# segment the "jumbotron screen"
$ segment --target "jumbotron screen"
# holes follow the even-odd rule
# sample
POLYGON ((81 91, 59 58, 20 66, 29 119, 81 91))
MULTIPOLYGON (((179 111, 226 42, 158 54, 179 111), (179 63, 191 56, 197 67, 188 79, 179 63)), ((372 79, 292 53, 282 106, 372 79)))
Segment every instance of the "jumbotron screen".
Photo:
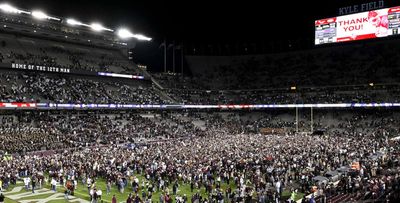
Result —
POLYGON ((315 45, 338 42, 350 41, 383 37, 400 34, 399 30, 400 26, 400 6, 387 8, 359 13, 318 20, 315 21, 315 45))

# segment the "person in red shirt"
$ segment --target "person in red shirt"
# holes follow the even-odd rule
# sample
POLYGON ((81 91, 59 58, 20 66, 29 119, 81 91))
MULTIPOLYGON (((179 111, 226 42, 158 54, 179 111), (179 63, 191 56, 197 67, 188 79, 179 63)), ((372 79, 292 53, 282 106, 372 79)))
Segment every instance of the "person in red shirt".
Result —
POLYGON ((117 203, 117 198, 116 200, 115 193, 112 198, 112 202, 110 203, 117 203))

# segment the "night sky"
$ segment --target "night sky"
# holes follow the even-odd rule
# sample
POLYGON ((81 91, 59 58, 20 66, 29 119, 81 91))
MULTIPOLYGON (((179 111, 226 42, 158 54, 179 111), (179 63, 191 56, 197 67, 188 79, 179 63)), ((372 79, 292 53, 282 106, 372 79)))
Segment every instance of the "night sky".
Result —
MULTIPOLYGON (((116 29, 121 26, 129 27, 134 33, 141 33, 153 38, 151 44, 138 45, 138 48, 143 47, 150 49, 156 48, 165 38, 169 41, 183 42, 187 44, 232 43, 255 43, 282 40, 303 40, 311 43, 314 36, 314 20, 338 15, 338 8, 364 2, 369 2, 378 0, 333 0, 329 1, 321 0, 317 1, 313 0, 302 1, 264 0, 233 0, 229 1, 219 0, 184 1, 180 0, 159 1, 147 0, 126 0, 122 1, 114 0, 79 0, 8 0, 10 4, 28 10, 39 8, 48 14, 63 17, 72 17, 80 21, 90 23, 94 21, 100 22, 106 27, 116 29)), ((385 0, 385 7, 400 4, 390 0, 385 0)), ((140 51, 148 52, 151 57, 153 53, 145 49, 140 51)))
MULTIPOLYGON (((354 1, 347 0, 315 1, 287 1, 279 0, 275 1, 265 0, 233 0, 229 1, 219 0, 184 1, 180 0, 159 1, 147 0, 126 0, 122 1, 114 0, 63 0, 9 0, 8 2, 18 7, 30 10, 38 7, 49 14, 65 17, 72 17, 84 22, 98 21, 107 27, 115 28, 125 25, 133 30, 150 36, 157 40, 161 39, 165 36, 170 39, 206 42, 211 41, 225 41, 271 39, 282 39, 300 37, 313 37, 313 20, 337 15, 339 7, 351 5, 355 2, 369 2, 374 0, 360 0, 354 1)), ((392 1, 385 0, 386 5, 392 4, 392 1)))

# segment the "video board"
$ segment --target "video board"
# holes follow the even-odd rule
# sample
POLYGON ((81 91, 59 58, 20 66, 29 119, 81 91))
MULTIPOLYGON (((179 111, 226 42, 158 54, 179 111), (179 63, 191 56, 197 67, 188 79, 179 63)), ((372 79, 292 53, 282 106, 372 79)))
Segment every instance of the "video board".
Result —
POLYGON ((315 21, 315 45, 330 43, 358 40, 385 37, 399 34, 400 20, 400 6, 397 7, 387 8, 359 13, 323 19, 315 21))

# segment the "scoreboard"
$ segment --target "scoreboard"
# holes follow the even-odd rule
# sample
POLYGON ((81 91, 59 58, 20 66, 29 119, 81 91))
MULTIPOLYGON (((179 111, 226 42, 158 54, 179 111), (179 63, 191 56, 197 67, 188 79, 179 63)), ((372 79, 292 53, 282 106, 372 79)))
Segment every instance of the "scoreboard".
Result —
POLYGON ((400 29, 400 6, 397 7, 387 8, 352 14, 323 19, 315 21, 315 45, 338 42, 359 40, 366 39, 384 37, 400 34, 399 27, 400 29))

